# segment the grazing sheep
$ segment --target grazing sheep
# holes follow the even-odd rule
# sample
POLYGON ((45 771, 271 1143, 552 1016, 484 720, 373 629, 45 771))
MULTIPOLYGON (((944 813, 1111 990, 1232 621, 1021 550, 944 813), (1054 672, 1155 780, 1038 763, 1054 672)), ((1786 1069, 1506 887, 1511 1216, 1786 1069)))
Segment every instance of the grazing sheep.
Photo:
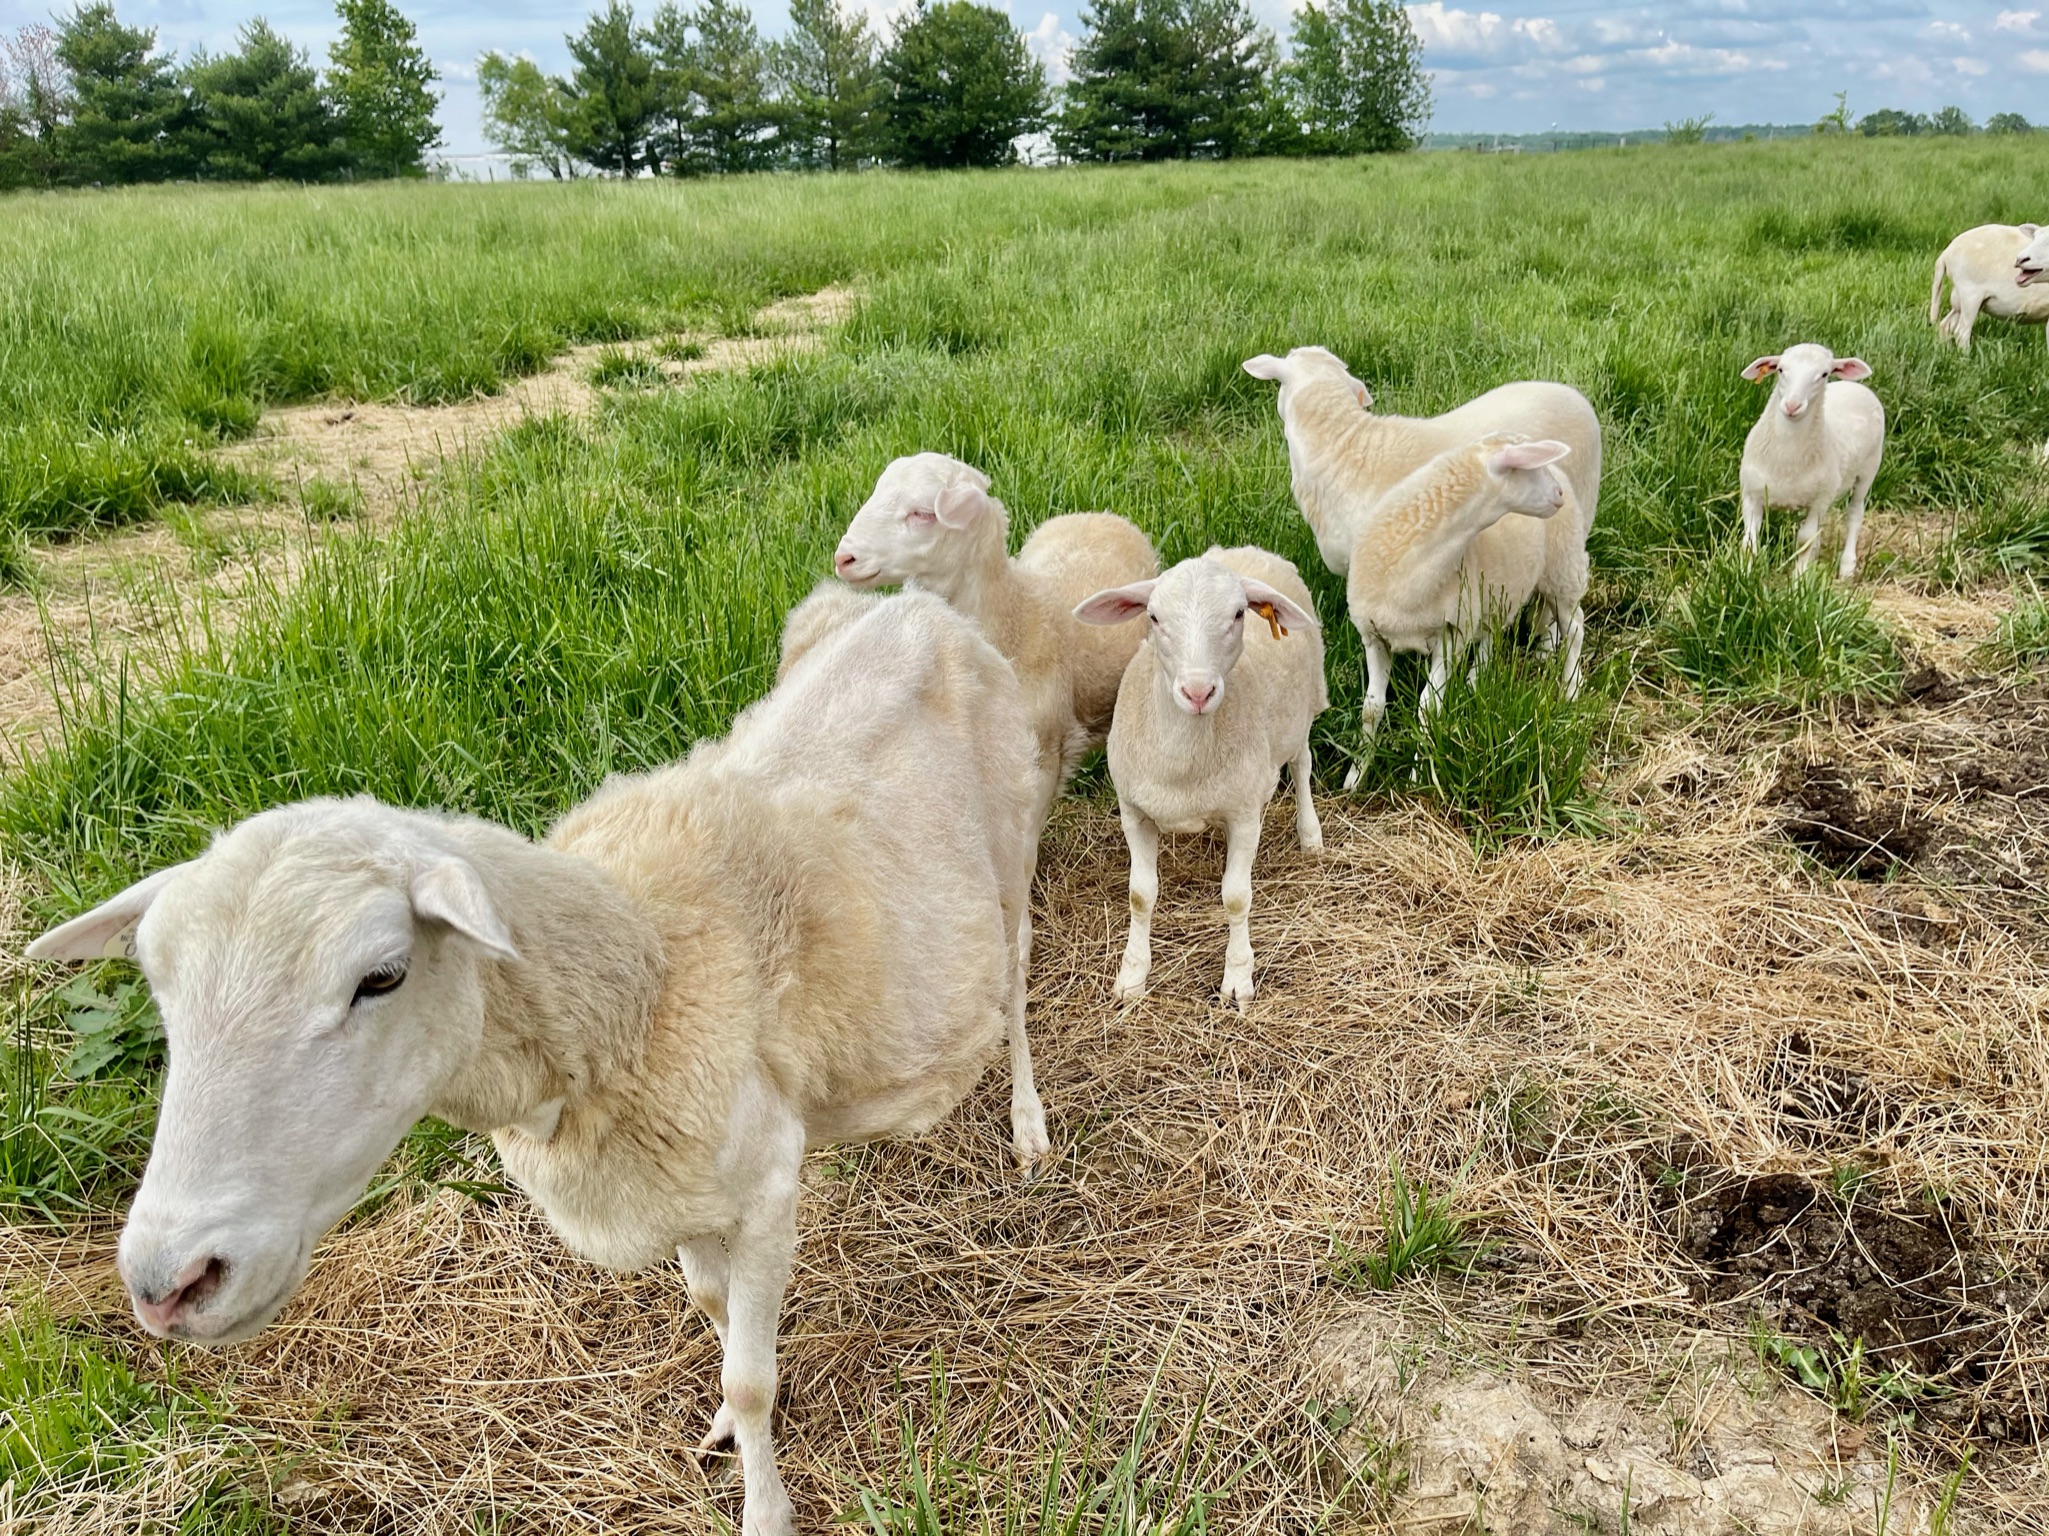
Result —
POLYGON ((1017 671, 1043 765, 1041 820, 1085 753, 1105 738, 1125 668, 1139 640, 1135 634, 1086 628, 1072 618, 1073 607, 1090 593, 1156 575, 1158 560, 1146 535, 1126 519, 1102 512, 1053 517, 1037 529, 1014 559, 1007 557, 1007 516, 982 472, 945 454, 923 453, 891 462, 835 551, 835 572, 857 589, 902 582, 933 592, 973 619, 1017 671))
POLYGON ((1752 382, 1774 375, 1771 397, 1746 439, 1740 473, 1744 549, 1756 551, 1767 507, 1798 507, 1807 510, 1798 537, 1795 571, 1805 571, 1815 559, 1823 514, 1847 493, 1849 500, 1838 576, 1846 580, 1857 574, 1857 548, 1867 495, 1880 466, 1885 434, 1885 413, 1876 395, 1861 383, 1873 371, 1860 358, 1836 358, 1826 346, 1803 344, 1752 362, 1741 375, 1752 382))
MULTIPOLYGON (((1347 579, 1349 611, 1364 643, 1369 679, 1361 724, 1369 746, 1383 713, 1394 651, 1421 651, 1430 657, 1430 677, 1420 705, 1426 714, 1439 706, 1451 663, 1477 643, 1476 670, 1496 631, 1513 620, 1534 594, 1542 594, 1554 613, 1570 613, 1569 650, 1576 664, 1580 638, 1578 600, 1586 584, 1585 524, 1577 514, 1570 483, 1556 465, 1572 452, 1567 444, 1555 441, 1524 442, 1499 433, 1437 456, 1389 489, 1372 507, 1360 528, 1347 579)), ((1344 787, 1356 785, 1360 771, 1355 764, 1344 787)))
POLYGON ((1958 235, 1935 260, 1928 321, 1968 352, 1980 312, 2024 323, 2049 323, 2049 284, 2038 281, 2049 267, 2049 230, 2031 223, 2017 226, 1987 224, 1958 235), (1946 314, 1941 310, 1945 280, 1950 284, 1950 306, 1946 314))
POLYGON ((743 1470, 745 1536, 785 1536, 795 1525, 771 1446, 779 1310, 793 1259, 801 1163, 807 1146, 922 1132, 953 1108, 1007 1037, 1013 1059, 1012 1147, 1027 1166, 1048 1148, 1025 1039, 1019 940, 1032 870, 1033 746, 1012 671, 969 623, 928 594, 893 597, 812 650, 777 689, 678 765, 609 782, 537 844, 490 822, 357 800, 312 800, 253 816, 193 861, 158 873, 32 944, 35 958, 136 957, 164 1018, 170 1059, 154 1147, 119 1246, 120 1269, 148 1331, 219 1346, 258 1332, 302 1282, 318 1237, 351 1207, 382 1160, 424 1113, 491 1134, 505 1166, 574 1251, 605 1266, 641 1270, 675 1253, 723 1345, 722 1396, 705 1447, 734 1444, 743 1470))
POLYGON ((1310 726, 1327 704, 1321 639, 1311 597, 1292 563, 1256 547, 1209 550, 1155 578, 1100 592, 1075 608, 1078 620, 1110 627, 1147 612, 1147 634, 1124 671, 1109 739, 1109 763, 1130 854, 1131 927, 1114 993, 1122 1000, 1142 996, 1149 972, 1151 919, 1158 895, 1158 833, 1193 832, 1221 824, 1228 837, 1222 899, 1230 927, 1221 994, 1243 1010, 1254 994, 1249 923, 1251 873, 1264 815, 1283 765, 1292 765, 1298 842, 1304 850, 1319 851, 1323 840, 1312 800, 1310 726))
POLYGON ((1534 380, 1503 385, 1437 417, 1417 418, 1373 414, 1370 391, 1327 348, 1295 347, 1284 359, 1262 354, 1242 363, 1247 374, 1280 383, 1278 405, 1289 449, 1294 497, 1315 534, 1323 561, 1334 574, 1346 575, 1360 525, 1375 499, 1428 460, 1494 433, 1511 432, 1528 438, 1564 441, 1573 450, 1567 478, 1589 529, 1596 516, 1602 460, 1601 426, 1585 396, 1565 385, 1534 380))

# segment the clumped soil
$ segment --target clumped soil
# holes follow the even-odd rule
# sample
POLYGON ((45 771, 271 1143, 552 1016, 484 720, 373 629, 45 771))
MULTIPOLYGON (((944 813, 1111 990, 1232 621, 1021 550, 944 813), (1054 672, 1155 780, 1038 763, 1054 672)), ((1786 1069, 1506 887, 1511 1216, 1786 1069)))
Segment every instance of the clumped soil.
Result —
POLYGON ((1753 1308, 1783 1333, 1837 1354, 1861 1340, 1871 1371, 1911 1370, 1931 1389, 1921 1409, 1940 1421, 1962 1418, 1974 1439, 2033 1443, 2049 1428, 2043 1409, 2022 1393, 2003 1347, 2018 1322, 2041 1314, 2048 1291, 2040 1269, 2005 1266, 1981 1247, 1965 1220, 1936 1200, 1909 1208, 1856 1197, 1843 1198, 1808 1177, 1788 1171, 1727 1184, 1678 1206, 1669 1216, 1679 1251, 1700 1267, 1690 1291, 1701 1302, 1753 1308))
POLYGON ((1782 776, 1774 797, 1786 810, 1783 826, 1786 837, 1840 875, 1858 876, 1882 874, 1895 864, 1912 863, 1927 847, 1930 827, 1912 814, 1899 797, 1867 789, 1861 794, 1838 763, 1823 763, 1793 765, 1782 776))

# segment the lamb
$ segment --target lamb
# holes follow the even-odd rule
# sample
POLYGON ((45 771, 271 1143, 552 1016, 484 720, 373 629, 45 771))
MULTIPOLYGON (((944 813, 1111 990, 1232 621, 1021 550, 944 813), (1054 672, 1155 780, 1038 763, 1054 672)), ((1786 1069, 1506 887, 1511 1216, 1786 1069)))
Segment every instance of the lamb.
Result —
POLYGON ((1773 391, 1763 413, 1746 438, 1740 473, 1744 549, 1756 551, 1767 507, 1799 507, 1807 510, 1798 535, 1795 571, 1805 571, 1815 559, 1823 514, 1847 493, 1848 501, 1844 540, 1838 568, 1840 579, 1853 579, 1859 565, 1857 548, 1868 492, 1881 464, 1886 416, 1877 396, 1859 381, 1871 376, 1871 368, 1859 358, 1836 358, 1827 347, 1801 343, 1779 355, 1758 358, 1744 369, 1742 377, 1753 382, 1774 375, 1773 391))
POLYGON ((877 595, 855 591, 829 579, 821 582, 786 615, 780 642, 779 660, 775 680, 779 684, 797 663, 817 645, 861 617, 883 598, 877 595))
POLYGON ((889 599, 817 646, 720 741, 701 743, 681 764, 609 782, 536 845, 495 823, 356 800, 310 800, 250 817, 191 862, 158 872, 32 944, 36 959, 136 958, 163 1016, 170 1057, 154 1148, 119 1245, 119 1268, 148 1332, 218 1346, 251 1337, 273 1318, 306 1275, 316 1241, 354 1203, 379 1164, 423 1113, 491 1134, 506 1168, 574 1251, 614 1269, 646 1269, 674 1253, 723 1346, 722 1400, 704 1446, 738 1449, 746 1536, 787 1536, 795 1524, 771 1445, 778 1316, 795 1249, 800 1166, 807 1146, 922 1132, 962 1099, 1007 1036, 1013 1061, 1012 1147, 1027 1167, 1048 1150, 1025 1037, 1019 939, 1033 868, 1034 746, 1011 669, 965 619, 928 594, 889 599))
POLYGON ((1041 822, 1086 751, 1105 740, 1122 676, 1139 640, 1136 634, 1087 628, 1072 619, 1074 606, 1095 591, 1156 576, 1158 560, 1147 535, 1123 517, 1100 512, 1050 518, 1035 531, 1014 559, 1007 557, 1007 515, 1001 502, 988 495, 989 478, 979 470, 944 454, 922 453, 891 462, 835 551, 835 573, 856 589, 901 582, 936 593, 973 620, 1016 669, 1042 756, 1041 822))
POLYGON ((1149 629, 1126 668, 1118 693, 1107 753, 1130 855, 1130 931, 1114 994, 1125 1001, 1143 996, 1151 965, 1150 930, 1158 893, 1159 831, 1191 832, 1222 825, 1228 838, 1222 900, 1230 925, 1221 996, 1244 1010, 1255 993, 1250 932, 1251 872, 1266 808, 1283 765, 1292 765, 1298 843, 1305 851, 1320 851, 1323 839, 1312 799, 1310 725, 1328 704, 1320 631, 1310 595, 1291 562, 1258 548, 1211 549, 1157 577, 1100 592, 1075 608, 1076 618, 1089 625, 1114 626, 1147 612, 1149 629))
MULTIPOLYGON (((1348 608, 1364 644, 1368 675, 1362 734, 1370 746, 1384 710, 1394 651, 1421 651, 1430 657, 1430 677, 1420 705, 1427 714, 1441 703, 1450 664, 1476 642, 1484 656, 1494 632, 1515 618, 1546 578, 1566 590, 1583 591, 1587 575, 1584 522, 1578 516, 1570 481, 1554 466, 1571 454, 1569 445, 1555 440, 1525 442, 1494 433, 1474 443, 1439 455, 1386 491, 1361 524, 1347 578, 1348 608)), ((1344 787, 1355 786, 1361 769, 1354 765, 1344 787)))
POLYGON ((1596 517, 1603 443, 1599 421, 1585 397, 1566 385, 1531 380, 1503 385, 1443 415, 1427 418, 1374 415, 1370 392, 1335 355, 1320 346, 1296 347, 1284 359, 1262 354, 1242 363, 1247 374, 1279 382, 1279 408, 1289 448, 1293 492, 1330 571, 1347 575, 1362 526, 1377 500, 1401 480, 1439 455, 1497 433, 1515 433, 1531 439, 1564 442, 1572 452, 1566 476, 1577 510, 1577 529, 1561 521, 1549 536, 1565 564, 1540 576, 1535 589, 1548 609, 1547 649, 1563 645, 1565 684, 1569 697, 1580 687, 1586 537, 1596 517))
POLYGON ((1969 229, 1955 238, 1935 260, 1928 321, 1968 352, 1976 322, 1981 312, 2024 323, 2049 323, 2049 283, 2038 282, 2049 267, 2049 229, 2031 223, 2017 226, 1990 224, 1969 229), (1941 310, 1945 280, 1950 286, 1950 306, 1946 314, 1941 310))

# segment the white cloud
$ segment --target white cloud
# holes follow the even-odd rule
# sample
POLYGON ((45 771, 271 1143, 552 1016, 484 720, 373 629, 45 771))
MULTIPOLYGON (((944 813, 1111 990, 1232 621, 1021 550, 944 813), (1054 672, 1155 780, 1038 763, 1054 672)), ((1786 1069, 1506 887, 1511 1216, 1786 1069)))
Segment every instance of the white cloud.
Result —
POLYGON ((1529 53, 1530 49, 1555 50, 1564 45, 1564 33, 1555 21, 1547 17, 1508 17, 1492 11, 1470 11, 1447 7, 1442 0, 1429 0, 1424 4, 1407 6, 1407 15, 1425 47, 1454 55, 1499 58, 1529 53))
POLYGON ((2018 62, 2022 68, 2033 73, 2049 74, 2049 50, 2034 49, 2019 54, 2018 62))
POLYGON ((1060 17, 1055 12, 1045 12, 1036 27, 1024 34, 1029 48, 1045 67, 1048 80, 1055 85, 1065 83, 1071 76, 1070 55, 1078 39, 1062 26, 1060 17))
POLYGON ((1995 19, 1994 26, 1996 30, 2024 33, 2033 33, 2035 22, 2040 19, 2041 12, 2032 10, 2010 10, 2000 12, 1995 19))
POLYGON ((1970 38, 1970 32, 1960 24, 1938 20, 1930 23, 1926 29, 1925 35, 1938 39, 1953 39, 1967 42, 1970 38))
POLYGON ((1985 61, 1974 57, 1960 56, 1952 60, 1952 66, 1958 74, 1970 77, 1981 77, 1989 73, 1989 67, 1985 61))

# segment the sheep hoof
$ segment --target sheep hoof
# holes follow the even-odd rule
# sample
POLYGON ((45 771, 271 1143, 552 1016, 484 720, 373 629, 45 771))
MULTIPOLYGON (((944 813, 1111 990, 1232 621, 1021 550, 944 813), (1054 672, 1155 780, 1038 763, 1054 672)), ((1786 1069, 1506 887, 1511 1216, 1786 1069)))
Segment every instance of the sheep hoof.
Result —
POLYGON ((1226 972, 1221 989, 1221 998, 1223 1002, 1234 1005, 1241 1014, 1246 1013, 1254 994, 1254 985, 1249 970, 1243 973, 1226 972))
POLYGON ((1302 851, 1308 854, 1319 856, 1324 852, 1324 843, 1320 828, 1312 828, 1298 833, 1298 842, 1302 851))
POLYGON ((1035 1107, 1029 1112, 1013 1112, 1013 1152, 1021 1172, 1030 1177, 1036 1166, 1050 1154, 1050 1141, 1041 1110, 1035 1107))
POLYGON ((1362 774, 1362 768, 1356 762, 1348 770, 1342 784, 1342 789, 1347 792, 1351 791, 1357 786, 1362 774))
POLYGON ((714 1417, 710 1429, 695 1452, 700 1470, 708 1477, 721 1480, 734 1476, 739 1470, 738 1444, 730 1408, 723 1402, 714 1417))
POLYGON ((1148 972, 1140 970, 1127 969, 1120 972, 1113 986, 1113 996, 1118 1002, 1133 1003, 1143 998, 1147 990, 1148 972))

